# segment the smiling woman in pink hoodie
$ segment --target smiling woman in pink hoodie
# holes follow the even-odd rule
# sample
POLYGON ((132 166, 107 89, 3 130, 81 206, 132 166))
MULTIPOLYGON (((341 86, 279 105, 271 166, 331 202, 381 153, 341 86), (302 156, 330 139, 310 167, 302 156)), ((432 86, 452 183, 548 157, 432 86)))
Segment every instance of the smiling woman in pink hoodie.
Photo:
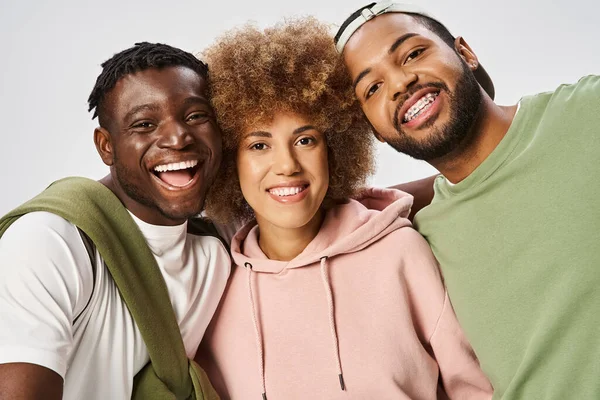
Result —
POLYGON ((211 69, 211 89, 217 117, 222 126, 225 154, 221 173, 208 200, 207 212, 218 221, 229 222, 239 216, 247 222, 232 238, 231 251, 235 264, 226 292, 196 356, 223 399, 434 399, 438 398, 491 399, 492 389, 457 322, 432 253, 407 218, 412 202, 411 196, 392 189, 371 189, 361 195, 362 202, 348 199, 355 196, 372 169, 374 151, 369 129, 353 96, 352 85, 336 53, 328 28, 310 18, 287 22, 262 31, 250 26, 227 34, 205 53, 211 69))

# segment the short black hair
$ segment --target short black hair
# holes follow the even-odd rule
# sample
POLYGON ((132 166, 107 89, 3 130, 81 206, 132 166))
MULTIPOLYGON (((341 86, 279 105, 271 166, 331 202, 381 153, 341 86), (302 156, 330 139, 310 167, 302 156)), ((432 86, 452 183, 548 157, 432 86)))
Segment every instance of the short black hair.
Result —
POLYGON ((98 117, 102 126, 101 118, 103 102, 106 95, 116 84, 122 77, 140 71, 152 68, 161 68, 175 66, 181 66, 189 68, 206 80, 208 79, 208 68, 206 64, 190 53, 168 45, 159 43, 140 42, 131 47, 116 54, 100 65, 104 68, 97 79, 93 89, 88 99, 89 111, 95 110, 92 119, 98 117))
MULTIPOLYGON (((454 44, 455 38, 443 24, 432 18, 420 14, 412 13, 404 13, 411 16, 415 19, 422 25, 442 39, 446 44, 452 48, 454 48, 454 44)), ((364 9, 369 9, 378 3, 373 2, 357 10, 348 17, 341 25, 334 38, 335 45, 336 44, 344 31, 349 24, 359 16, 364 9)))
POLYGON ((443 40, 449 47, 454 48, 455 37, 453 36, 445 26, 436 20, 426 16, 420 14, 406 13, 411 16, 426 28, 435 34, 443 40))

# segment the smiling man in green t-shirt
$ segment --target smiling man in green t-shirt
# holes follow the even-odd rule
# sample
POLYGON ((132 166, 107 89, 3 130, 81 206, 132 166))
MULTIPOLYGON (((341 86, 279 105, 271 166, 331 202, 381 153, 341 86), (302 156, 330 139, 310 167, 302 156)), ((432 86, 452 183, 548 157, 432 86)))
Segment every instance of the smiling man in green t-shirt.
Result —
POLYGON ((522 98, 518 104, 506 107, 495 104, 493 84, 464 38, 452 36, 439 22, 413 6, 387 2, 368 5, 347 18, 336 36, 336 44, 350 70, 356 94, 379 139, 403 153, 428 162, 443 174, 435 179, 433 203, 415 215, 416 228, 426 237, 439 261, 457 314, 495 389, 495 399, 600 399, 600 339, 596 332, 600 323, 600 185, 595 178, 600 172, 600 76, 589 76, 572 85, 563 85, 555 91, 522 98))

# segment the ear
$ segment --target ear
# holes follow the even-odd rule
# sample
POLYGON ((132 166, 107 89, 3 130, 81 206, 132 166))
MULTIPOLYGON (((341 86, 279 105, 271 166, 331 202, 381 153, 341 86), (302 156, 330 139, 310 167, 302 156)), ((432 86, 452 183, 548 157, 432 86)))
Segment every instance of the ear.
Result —
POLYGON ((455 40, 454 46, 456 51, 466 64, 471 71, 475 71, 479 66, 478 58, 463 37, 458 36, 455 40))
POLYGON ((112 166, 114 162, 114 154, 111 134, 103 127, 97 127, 94 131, 94 142, 97 150, 104 164, 108 166, 112 166))

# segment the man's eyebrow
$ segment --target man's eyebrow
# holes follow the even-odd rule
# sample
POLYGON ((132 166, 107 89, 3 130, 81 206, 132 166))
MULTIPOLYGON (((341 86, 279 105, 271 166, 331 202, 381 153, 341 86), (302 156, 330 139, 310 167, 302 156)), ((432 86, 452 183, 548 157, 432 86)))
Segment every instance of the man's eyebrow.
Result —
POLYGON ((137 113, 145 110, 152 111, 157 111, 159 108, 159 106, 155 104, 143 104, 138 106, 137 106, 130 110, 125 116, 125 120, 127 120, 137 113))
POLYGON ((294 130, 293 133, 294 135, 299 134, 308 130, 317 130, 314 126, 310 125, 305 125, 294 130))
MULTIPOLYGON (((392 44, 388 50, 388 54, 392 54, 399 46, 407 40, 418 35, 417 33, 408 33, 403 35, 396 39, 394 43, 392 44)), ((359 73, 353 83, 353 87, 354 91, 355 91, 358 84, 363 78, 371 72, 371 68, 367 68, 360 73, 359 73)))
POLYGON ((184 101, 184 105, 190 105, 198 103, 201 103, 210 107, 211 106, 210 102, 206 99, 202 97, 198 96, 189 96, 191 97, 187 97, 184 101))
POLYGON ((372 69, 371 68, 367 68, 360 73, 358 75, 354 81, 353 83, 353 87, 354 91, 355 91, 358 84, 364 77, 370 73, 372 69))
POLYGON ((408 33, 404 35, 403 35, 396 39, 396 40, 390 47, 388 51, 388 55, 394 52, 399 46, 407 40, 418 35, 417 33, 408 33))
POLYGON ((264 131, 254 131, 244 135, 242 139, 245 139, 249 137, 257 137, 270 138, 272 137, 271 133, 264 131))

